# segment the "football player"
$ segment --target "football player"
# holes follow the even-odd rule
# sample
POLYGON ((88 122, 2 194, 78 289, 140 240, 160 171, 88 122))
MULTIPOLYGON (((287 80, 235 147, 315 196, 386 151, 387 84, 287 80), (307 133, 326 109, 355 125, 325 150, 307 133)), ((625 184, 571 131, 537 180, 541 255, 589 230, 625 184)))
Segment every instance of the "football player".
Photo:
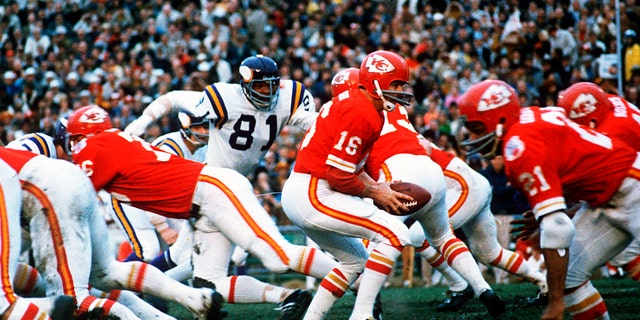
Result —
MULTIPOLYGON (((588 126, 611 137, 617 138, 633 147, 636 151, 640 151, 640 111, 637 107, 621 97, 611 94, 607 94, 597 85, 587 82, 579 82, 560 92, 557 105, 565 110, 569 118, 582 125, 588 126)), ((634 239, 627 249, 610 261, 612 265, 620 267, 634 280, 640 281, 640 239, 634 239)))
POLYGON ((460 99, 460 112, 466 117, 465 124, 471 137, 464 143, 471 153, 477 152, 488 158, 502 154, 505 160, 505 170, 511 184, 526 195, 533 209, 532 223, 539 222, 539 244, 545 260, 549 290, 549 302, 542 315, 542 319, 562 319, 565 309, 576 319, 608 319, 609 315, 603 299, 589 280, 592 272, 624 249, 632 240, 640 235, 640 216, 636 210, 640 196, 640 190, 636 187, 640 178, 640 157, 635 150, 618 140, 571 121, 559 107, 531 107, 521 108, 514 90, 507 83, 497 80, 486 80, 470 87, 460 99), (567 202, 585 201, 572 220, 565 214, 567 202))
POLYGON ((238 245, 260 259, 267 268, 275 272, 284 272, 290 270, 317 277, 324 277, 337 263, 318 250, 289 243, 256 198, 250 183, 244 176, 232 169, 211 166, 184 159, 156 148, 136 136, 112 128, 107 112, 96 106, 86 106, 75 111, 69 118, 68 130, 73 148, 73 161, 83 168, 93 183, 96 190, 104 189, 118 200, 139 208, 169 217, 194 220, 194 229, 192 259, 194 271, 194 286, 215 286, 229 303, 254 303, 267 302, 280 303, 283 319, 294 319, 304 313, 312 295, 307 291, 287 289, 266 284, 248 276, 226 276, 233 247, 238 245))
POLYGON ((323 279, 304 319, 321 319, 336 301, 348 290, 351 283, 362 273, 362 278, 355 306, 350 319, 362 319, 373 318, 373 304, 402 249, 409 242, 408 229, 403 223, 364 199, 371 198, 386 210, 399 214, 408 208, 401 201, 412 201, 411 197, 392 190, 389 182, 378 183, 361 170, 361 166, 383 127, 382 110, 395 108, 395 103, 405 103, 413 95, 403 92, 403 87, 409 80, 409 71, 405 60, 397 54, 387 51, 376 51, 367 55, 360 66, 360 89, 348 90, 333 98, 332 103, 323 106, 315 123, 306 133, 301 144, 293 171, 284 186, 282 194, 282 204, 286 214, 292 222, 304 230, 305 234, 317 244, 336 258, 340 264, 323 279), (368 239, 377 244, 370 256, 360 239, 368 239))
POLYGON ((17 295, 12 284, 16 273, 17 265, 21 248, 20 213, 22 202, 22 192, 17 172, 6 161, 11 161, 3 154, 4 148, 0 148, 0 249, 0 275, 3 279, 0 292, 0 316, 4 319, 17 319, 34 320, 38 319, 55 320, 69 319, 74 315, 76 307, 73 298, 68 296, 57 296, 50 299, 42 299, 22 298, 17 295))
MULTIPOLYGON (((161 215, 144 211, 112 199, 112 213, 114 220, 118 221, 125 232, 133 250, 132 254, 124 260, 151 261, 155 259, 160 251, 160 244, 157 234, 169 247, 177 241, 179 221, 173 221, 161 215)), ((209 125, 209 121, 204 117, 197 117, 186 110, 180 110, 177 115, 181 126, 180 130, 163 135, 152 141, 151 145, 180 157, 199 162, 204 162, 207 148, 209 125)), ((174 251, 184 254, 188 243, 180 243, 173 251, 166 250, 161 258, 157 259, 153 265, 164 271, 176 265, 170 255, 174 251)), ((185 234, 182 239, 189 238, 185 234)))
MULTIPOLYGON (((210 317, 215 317, 220 307, 219 294, 209 289, 194 289, 171 279, 158 270, 140 262, 121 263, 114 260, 112 251, 97 239, 108 239, 107 227, 103 218, 98 212, 97 195, 92 190, 91 184, 82 171, 67 161, 51 159, 36 155, 46 147, 40 143, 57 141, 43 134, 37 134, 38 140, 27 135, 9 145, 13 148, 20 149, 29 145, 31 152, 7 151, 7 157, 12 156, 22 179, 28 182, 23 185, 25 202, 24 215, 30 221, 29 228, 37 267, 47 281, 47 294, 62 293, 75 297, 81 312, 90 312, 95 308, 102 308, 110 314, 129 319, 138 318, 128 309, 112 301, 120 301, 136 312, 139 317, 153 316, 162 319, 169 317, 151 307, 131 293, 115 291, 106 299, 97 299, 89 294, 89 282, 95 287, 105 290, 126 289, 149 294, 183 305, 198 317, 204 319, 211 308, 210 317), (51 247, 55 248, 53 259, 50 252, 51 247), (41 212, 51 212, 56 214, 45 215, 41 212), (67 185, 70 180, 75 183, 67 185)), ((52 148, 63 152, 65 147, 57 144, 52 148)))
MULTIPOLYGON (((465 245, 453 233, 449 225, 450 217, 447 213, 447 208, 451 208, 457 202, 455 210, 459 209, 466 198, 459 202, 459 194, 454 193, 447 198, 444 194, 450 194, 443 170, 433 159, 444 158, 439 162, 452 162, 451 158, 442 150, 431 150, 431 159, 423 145, 426 141, 415 131, 408 119, 406 108, 399 104, 393 111, 384 111, 385 122, 379 139, 375 142, 365 165, 365 169, 373 179, 381 182, 398 180, 416 183, 430 191, 432 198, 429 204, 411 217, 418 222, 412 225, 412 243, 420 249, 430 248, 429 253, 435 253, 446 265, 450 265, 464 277, 457 291, 467 293, 466 298, 472 298, 475 293, 488 308, 490 313, 496 316, 504 311, 504 303, 496 296, 482 276, 474 259, 465 245), (433 247, 429 246, 430 241, 444 256, 439 255, 433 247), (469 287, 464 279, 468 279, 470 283, 469 287)), ((350 68, 342 71, 335 76, 332 82, 332 95, 337 96, 350 88, 357 88, 359 69, 350 68)), ((477 229, 487 227, 487 238, 482 234, 474 249, 492 249, 488 254, 492 259, 486 263, 497 260, 502 253, 495 237, 495 223, 492 242, 490 226, 481 226, 477 229)), ((461 217, 469 214, 465 211, 472 211, 475 215, 479 210, 469 204, 457 218, 471 221, 471 217, 461 217)), ((494 223, 489 211, 485 219, 477 218, 475 222, 482 221, 488 223, 494 223)), ((482 180, 475 177, 469 183, 482 182, 482 180)), ((477 188, 488 187, 485 179, 485 185, 479 184, 477 188)), ((512 255, 505 255, 503 263, 512 255)), ((488 207, 489 202, 480 202, 488 207)), ((481 199, 473 199, 474 204, 481 199)), ((462 167, 456 167, 459 173, 462 167)), ((545 277, 540 275, 543 283, 545 277)), ((427 261, 436 262, 432 258, 427 261)), ((449 171, 448 179, 452 178, 449 171)))

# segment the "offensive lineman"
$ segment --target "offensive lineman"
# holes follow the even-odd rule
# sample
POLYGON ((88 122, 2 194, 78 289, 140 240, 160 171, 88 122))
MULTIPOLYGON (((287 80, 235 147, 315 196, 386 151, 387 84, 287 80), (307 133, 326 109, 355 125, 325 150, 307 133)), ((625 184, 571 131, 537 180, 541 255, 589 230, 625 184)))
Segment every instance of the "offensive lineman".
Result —
POLYGON ((203 282, 211 281, 229 303, 280 302, 283 319, 294 319, 305 311, 311 296, 308 292, 299 290, 293 291, 268 285, 246 276, 227 276, 229 258, 224 256, 236 244, 259 258, 267 268, 275 272, 283 272, 290 270, 317 277, 325 276, 337 263, 318 250, 289 243, 279 232, 275 224, 258 201, 248 180, 236 171, 230 169, 210 166, 181 158, 153 147, 141 139, 111 127, 108 113, 96 106, 88 106, 76 110, 69 120, 68 130, 74 151, 73 158, 87 173, 96 189, 105 189, 121 201, 125 201, 136 207, 170 217, 196 220, 193 224, 195 241, 193 253, 194 273, 199 272, 204 276, 203 282), (199 233, 210 233, 215 243, 198 243, 199 233), (221 245, 228 250, 205 250, 205 245, 221 245))
POLYGON ((488 156, 504 154, 505 170, 510 182, 525 194, 533 208, 533 216, 540 224, 540 247, 545 259, 549 289, 549 303, 542 315, 543 319, 562 319, 565 308, 576 319, 609 319, 607 308, 599 293, 589 280, 591 273, 624 249, 634 239, 640 236, 640 215, 637 211, 640 195, 637 185, 640 178, 640 154, 626 144, 571 121, 562 108, 552 107, 541 108, 535 107, 521 108, 514 90, 503 81, 486 80, 470 87, 460 100, 460 111, 466 118, 465 125, 471 136, 464 144, 474 151, 488 156), (584 200, 583 204, 572 220, 565 214, 568 203, 584 200))

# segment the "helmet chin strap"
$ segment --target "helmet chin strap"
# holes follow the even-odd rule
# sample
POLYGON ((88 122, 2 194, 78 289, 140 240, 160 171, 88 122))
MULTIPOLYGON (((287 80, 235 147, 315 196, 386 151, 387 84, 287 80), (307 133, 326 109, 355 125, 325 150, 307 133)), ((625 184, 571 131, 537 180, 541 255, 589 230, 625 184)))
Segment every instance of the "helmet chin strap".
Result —
POLYGON ((389 112, 393 111, 396 107, 396 104, 389 101, 384 98, 384 95, 381 89, 377 80, 373 80, 376 89, 376 93, 380 98, 383 102, 383 109, 389 112))

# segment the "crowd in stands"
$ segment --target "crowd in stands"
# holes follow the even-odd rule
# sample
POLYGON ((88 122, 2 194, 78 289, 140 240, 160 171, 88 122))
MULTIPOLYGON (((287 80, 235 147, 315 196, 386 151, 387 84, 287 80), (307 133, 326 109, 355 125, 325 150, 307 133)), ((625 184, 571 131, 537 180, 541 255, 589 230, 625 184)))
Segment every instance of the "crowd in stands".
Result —
MULTIPOLYGON (((415 103, 408 111, 416 129, 439 146, 460 156, 465 156, 459 145, 465 134, 458 112, 457 100, 469 86, 487 78, 499 79, 512 84, 524 105, 554 105, 559 91, 578 81, 590 81, 600 84, 606 91, 619 94, 640 106, 640 46, 636 30, 640 30, 640 4, 633 0, 620 1, 620 32, 616 27, 615 1, 579 0, 545 1, 483 0, 439 1, 409 0, 384 1, 324 0, 275 1, 269 0, 203 0, 197 1, 79 0, 0 0, 0 70, 3 77, 0 87, 0 140, 3 145, 25 133, 42 132, 53 135, 55 122, 77 108, 91 104, 102 106, 110 113, 114 126, 123 129, 140 115, 143 109, 154 99, 171 90, 201 90, 210 82, 239 82, 238 67, 243 58, 259 53, 274 58, 280 69, 281 77, 300 81, 312 92, 318 107, 331 99, 330 82, 334 74, 342 68, 357 66, 367 53, 379 49, 396 51, 408 61, 412 73, 411 90, 415 96, 415 103), (604 72, 601 67, 617 51, 616 42, 618 31, 622 39, 622 65, 612 63, 604 72), (617 92, 616 67, 622 70, 623 92, 617 92)), ((264 160, 263 166, 251 177, 267 208, 277 216, 280 190, 295 159, 297 144, 302 133, 291 131, 282 135, 264 160)), ((148 140, 178 129, 177 121, 168 115, 147 130, 148 140)))

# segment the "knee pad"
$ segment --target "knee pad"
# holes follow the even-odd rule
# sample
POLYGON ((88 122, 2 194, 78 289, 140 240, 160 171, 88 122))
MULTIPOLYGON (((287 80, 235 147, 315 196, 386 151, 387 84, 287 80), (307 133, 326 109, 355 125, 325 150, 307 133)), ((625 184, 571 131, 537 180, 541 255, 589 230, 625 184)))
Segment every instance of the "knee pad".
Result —
POLYGON ((575 227, 567 215, 563 212, 555 212, 543 217, 540 224, 541 233, 540 236, 540 245, 542 249, 561 249, 569 247, 573 239, 575 232, 575 227))

